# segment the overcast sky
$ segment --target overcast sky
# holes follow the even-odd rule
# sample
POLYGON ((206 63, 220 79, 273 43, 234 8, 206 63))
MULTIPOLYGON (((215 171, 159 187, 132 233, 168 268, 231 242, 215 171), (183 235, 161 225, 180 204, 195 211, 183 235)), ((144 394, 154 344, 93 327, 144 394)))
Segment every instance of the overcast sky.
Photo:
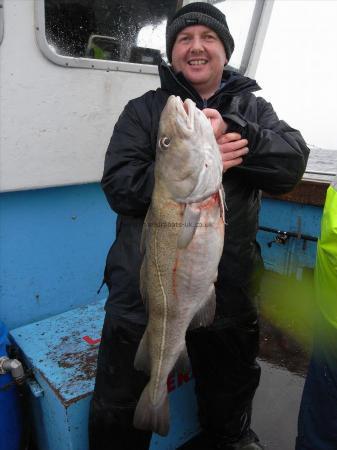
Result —
MULTIPOLYGON (((270 21, 255 78, 263 89, 258 95, 261 95, 272 103, 280 118, 286 121, 295 128, 299 128, 309 145, 337 150, 337 59, 336 55, 337 49, 337 0, 275 0, 270 21)), ((231 59, 230 63, 237 67, 241 58, 247 31, 256 0, 227 0, 216 4, 226 14, 229 26, 235 40, 236 48, 231 59)))
POLYGON ((295 128, 300 129, 308 144, 328 149, 337 149, 337 33, 336 29, 337 17, 337 0, 276 0, 274 6, 268 31, 256 74, 256 78, 263 88, 262 95, 270 100, 281 118, 285 120, 295 128))

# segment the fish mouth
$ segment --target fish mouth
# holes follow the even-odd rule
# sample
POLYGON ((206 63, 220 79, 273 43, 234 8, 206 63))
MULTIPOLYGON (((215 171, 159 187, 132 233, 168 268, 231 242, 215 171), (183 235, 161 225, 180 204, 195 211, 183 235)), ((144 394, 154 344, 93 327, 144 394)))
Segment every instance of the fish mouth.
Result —
POLYGON ((175 97, 176 101, 176 106, 178 115, 182 118, 183 122, 183 123, 189 131, 193 131, 194 129, 194 122, 196 107, 195 103, 191 100, 187 99, 183 102, 180 97, 175 97))

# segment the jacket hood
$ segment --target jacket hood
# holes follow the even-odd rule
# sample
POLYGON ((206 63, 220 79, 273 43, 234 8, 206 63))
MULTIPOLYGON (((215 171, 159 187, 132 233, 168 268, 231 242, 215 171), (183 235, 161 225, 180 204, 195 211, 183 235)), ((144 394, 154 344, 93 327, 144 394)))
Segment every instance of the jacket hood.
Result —
MULTIPOLYGON (((158 68, 161 82, 161 87, 162 89, 179 96, 184 100, 190 98, 198 104, 203 103, 203 100, 198 93, 185 78, 182 72, 176 73, 174 72, 173 68, 164 61, 162 61, 158 68)), ((224 95, 233 97, 247 93, 256 91, 261 89, 255 80, 244 76, 237 72, 225 69, 223 73, 222 81, 224 82, 224 86, 217 91, 208 101, 210 104, 212 99, 220 95, 224 95)))

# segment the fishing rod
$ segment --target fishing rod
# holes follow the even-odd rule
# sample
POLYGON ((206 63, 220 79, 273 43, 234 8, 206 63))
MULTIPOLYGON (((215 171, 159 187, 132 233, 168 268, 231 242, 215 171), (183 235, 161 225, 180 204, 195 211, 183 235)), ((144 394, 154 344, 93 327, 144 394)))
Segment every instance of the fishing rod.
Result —
POLYGON ((267 243, 268 247, 271 247, 273 243, 285 244, 289 237, 290 238, 295 238, 299 240, 317 242, 318 238, 314 236, 303 234, 300 232, 285 231, 274 228, 269 227, 259 226, 259 230, 276 234, 274 240, 267 243))

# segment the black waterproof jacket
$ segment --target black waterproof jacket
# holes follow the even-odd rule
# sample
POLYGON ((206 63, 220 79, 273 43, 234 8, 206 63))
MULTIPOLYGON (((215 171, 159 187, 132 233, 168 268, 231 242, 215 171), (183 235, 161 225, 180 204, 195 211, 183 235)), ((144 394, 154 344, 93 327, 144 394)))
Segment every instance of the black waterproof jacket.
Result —
POLYGON ((255 81, 234 72, 224 70, 223 85, 206 103, 188 83, 181 73, 177 75, 163 62, 159 68, 161 87, 129 102, 117 122, 106 155, 102 186, 110 206, 118 215, 115 240, 108 254, 104 277, 109 289, 109 295, 106 308, 113 316, 140 323, 146 323, 145 312, 139 292, 139 272, 141 261, 139 246, 143 221, 150 203, 154 182, 154 165, 158 126, 161 112, 170 94, 179 95, 182 99, 191 98, 201 110, 206 107, 217 109, 229 124, 231 131, 237 131, 248 140, 249 153, 245 156, 242 165, 228 170, 223 176, 226 206, 226 223, 224 249, 220 264, 216 288, 217 302, 228 301, 222 298, 222 286, 249 287, 255 267, 261 265, 260 249, 256 241, 261 190, 276 194, 284 193, 291 190, 301 178, 305 169, 309 151, 300 133, 278 118, 270 103, 252 93, 260 89, 255 81))

